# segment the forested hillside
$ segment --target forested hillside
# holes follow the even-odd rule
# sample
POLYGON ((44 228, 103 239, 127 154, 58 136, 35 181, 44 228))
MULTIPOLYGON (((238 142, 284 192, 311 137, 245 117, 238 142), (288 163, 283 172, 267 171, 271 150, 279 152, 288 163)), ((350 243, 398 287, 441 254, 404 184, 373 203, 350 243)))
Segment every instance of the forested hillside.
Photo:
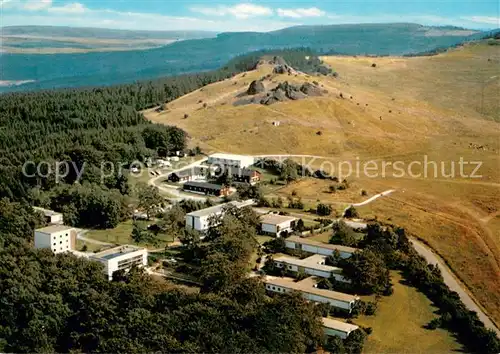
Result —
POLYGON ((324 343, 319 307, 307 302, 298 294, 284 294, 268 298, 259 278, 247 278, 248 258, 253 248, 250 242, 256 233, 242 217, 223 228, 223 234, 214 235, 212 242, 203 246, 202 265, 206 285, 200 293, 188 292, 169 283, 157 283, 140 271, 133 270, 128 274, 117 272, 112 282, 103 276, 101 264, 67 254, 53 255, 49 250, 35 250, 29 243, 32 238, 34 228, 40 225, 40 219, 29 206, 4 200, 0 201, 0 337, 0 352, 135 352, 245 353, 312 352, 324 343), (246 230, 244 237, 240 237, 239 230, 246 230))
MULTIPOLYGON (((121 205, 125 203, 116 196, 128 194, 126 177, 119 173, 119 166, 127 167, 134 160, 143 161, 148 157, 185 149, 187 136, 185 132, 175 127, 151 124, 137 111, 170 101, 210 83, 228 78, 238 73, 253 69, 263 55, 279 55, 303 70, 312 70, 319 60, 309 48, 296 50, 256 52, 234 59, 218 70, 120 86, 90 89, 72 89, 0 95, 0 153, 2 157, 0 168, 0 196, 16 200, 44 202, 49 206, 60 210, 65 206, 57 202, 65 194, 67 203, 81 205, 78 200, 87 195, 87 190, 93 190, 92 196, 97 199, 98 209, 115 210, 114 216, 108 215, 110 220, 97 223, 101 228, 115 225, 123 214, 121 205), (60 180, 55 179, 55 161, 70 161, 69 174, 60 180), (101 179, 103 164, 109 169, 112 165, 116 167, 116 174, 101 179), (66 187, 76 181, 90 185, 82 188, 66 187), (51 192, 49 202, 44 192, 51 192), (83 167, 83 174, 78 176, 83 167), (309 60, 304 59, 307 53, 309 60)), ((91 202, 86 208, 97 208, 91 202)), ((79 219, 77 210, 74 219, 79 219)))
POLYGON ((400 55, 423 52, 442 47, 447 47, 480 37, 482 33, 458 28, 444 28, 423 26, 415 24, 400 23, 398 24, 363 24, 320 26, 302 26, 264 33, 257 32, 223 33, 216 37, 181 41, 159 48, 139 51, 73 54, 35 55, 7 54, 0 56, 0 65, 3 69, 3 80, 33 80, 33 82, 16 87, 0 88, 0 91, 26 90, 46 88, 75 87, 116 84, 153 79, 167 75, 172 75, 216 69, 232 58, 252 51, 272 49, 294 48, 306 46, 323 53, 337 53, 349 55, 400 55))

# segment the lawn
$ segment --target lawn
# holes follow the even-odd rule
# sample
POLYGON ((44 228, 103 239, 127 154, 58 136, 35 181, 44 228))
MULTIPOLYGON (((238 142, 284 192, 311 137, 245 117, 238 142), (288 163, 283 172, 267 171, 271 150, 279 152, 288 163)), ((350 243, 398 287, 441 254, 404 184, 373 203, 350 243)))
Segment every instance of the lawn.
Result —
MULTIPOLYGON (((133 224, 132 220, 128 220, 119 224, 116 228, 112 229, 102 230, 91 230, 85 235, 86 237, 100 241, 118 244, 135 244, 131 237, 131 235, 133 228, 133 224)), ((141 246, 145 246, 153 248, 160 248, 166 246, 167 242, 172 242, 173 240, 165 234, 159 234, 157 238, 159 239, 159 245, 139 244, 141 246)), ((138 224, 145 228, 147 225, 155 223, 152 221, 137 221, 138 224)))
POLYGON ((394 285, 394 293, 389 297, 383 297, 379 303, 378 310, 374 316, 361 316, 353 321, 355 324, 367 327, 372 327, 373 331, 365 344, 364 353, 446 353, 460 350, 461 346, 448 331, 442 329, 428 330, 423 327, 433 319, 437 317, 434 313, 435 309, 427 297, 413 288, 400 283, 401 277, 396 271, 391 273, 394 285))
POLYGON ((83 246, 86 245, 87 247, 86 252, 97 252, 103 248, 105 246, 92 243, 83 241, 81 240, 77 240, 76 243, 76 248, 78 251, 82 251, 83 246))
POLYGON ((330 229, 329 231, 319 234, 315 234, 309 237, 308 238, 308 239, 316 241, 325 243, 329 243, 329 241, 332 236, 332 232, 330 229))

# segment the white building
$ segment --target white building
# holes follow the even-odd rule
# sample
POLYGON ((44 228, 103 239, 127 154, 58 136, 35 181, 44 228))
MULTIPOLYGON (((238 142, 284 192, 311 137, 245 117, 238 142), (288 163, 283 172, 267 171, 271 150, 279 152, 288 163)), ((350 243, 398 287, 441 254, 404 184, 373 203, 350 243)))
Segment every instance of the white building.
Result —
POLYGON ((89 257, 92 260, 100 262, 104 265, 104 272, 110 281, 114 272, 120 270, 130 270, 134 265, 139 267, 147 265, 147 249, 130 245, 123 245, 93 254, 89 257))
POLYGON ((274 258, 274 263, 276 267, 284 269, 289 272, 295 273, 302 272, 308 275, 326 278, 334 277, 338 281, 348 283, 351 281, 342 276, 342 268, 325 265, 326 256, 318 255, 314 255, 307 258, 302 259, 286 256, 281 256, 274 258))
POLYGON ((76 230, 71 227, 63 225, 53 225, 35 230, 34 237, 34 244, 35 248, 39 249, 46 248, 51 250, 55 254, 64 252, 68 252, 75 249, 76 241, 76 230))
POLYGON ((359 326, 347 323, 333 319, 324 317, 322 320, 324 332, 327 336, 337 336, 345 340, 351 333, 359 328, 359 326))
POLYGON ((293 236, 286 239, 285 242, 286 247, 289 248, 326 256, 332 255, 335 251, 339 251, 341 258, 348 258, 359 249, 340 245, 328 244, 312 240, 312 239, 297 237, 299 236, 293 236))
POLYGON ((266 214, 261 217, 261 229, 263 233, 269 234, 275 236, 279 236, 283 232, 292 232, 296 222, 297 218, 289 216, 285 216, 276 214, 266 214))
POLYGON ((226 166, 238 168, 246 168, 254 164, 254 157, 245 155, 226 154, 222 153, 218 153, 208 156, 207 163, 211 165, 226 166))
POLYGON ((194 229, 200 232, 204 232, 208 230, 209 226, 210 219, 215 216, 222 215, 223 213, 223 208, 226 206, 232 205, 238 208, 240 208, 254 204, 252 200, 247 201, 241 202, 235 201, 218 205, 188 213, 185 218, 186 224, 186 229, 194 229))
POLYGON ((56 212, 52 210, 46 209, 39 207, 33 207, 34 210, 43 213, 46 219, 47 223, 52 224, 63 224, 63 214, 61 213, 56 212))
POLYGON ((310 285, 311 280, 310 277, 296 283, 293 278, 283 278, 267 276, 264 281, 266 290, 279 293, 286 293, 292 291, 299 291, 306 300, 322 303, 327 303, 334 307, 350 312, 354 307, 360 298, 357 296, 352 295, 329 290, 321 289, 315 287, 315 283, 310 285))

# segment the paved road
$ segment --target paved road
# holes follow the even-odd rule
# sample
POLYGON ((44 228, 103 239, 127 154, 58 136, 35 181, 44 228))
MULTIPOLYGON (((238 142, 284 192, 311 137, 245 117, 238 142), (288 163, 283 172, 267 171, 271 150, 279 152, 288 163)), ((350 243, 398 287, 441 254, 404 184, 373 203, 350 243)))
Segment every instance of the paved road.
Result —
POLYGON ((480 320, 484 323, 486 327, 495 331, 500 337, 500 331, 484 312, 479 307, 474 301, 465 289, 465 288, 453 275, 449 269, 439 257, 435 253, 422 243, 414 239, 411 239, 412 244, 417 252, 426 259, 428 263, 437 265, 441 271, 445 284, 453 291, 458 293, 462 301, 468 309, 477 313, 480 320))

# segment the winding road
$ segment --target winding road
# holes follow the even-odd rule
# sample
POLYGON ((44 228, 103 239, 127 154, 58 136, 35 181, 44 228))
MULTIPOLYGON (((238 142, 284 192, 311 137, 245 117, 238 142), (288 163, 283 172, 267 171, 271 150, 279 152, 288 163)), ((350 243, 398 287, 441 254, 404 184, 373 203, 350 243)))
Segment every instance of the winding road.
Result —
POLYGON ((500 335, 500 331, 490 319, 475 302, 465 289, 465 288, 454 276, 450 270, 438 256, 431 250, 421 242, 414 239, 411 239, 413 246, 418 253, 426 259, 428 263, 437 265, 440 270, 446 285, 453 291, 457 292, 461 300, 468 309, 477 313, 479 318, 484 324, 488 328, 496 332, 499 337, 500 335))
MULTIPOLYGON (((500 337, 500 331, 481 308, 477 304, 468 293, 464 285, 457 280, 451 271, 435 253, 422 243, 414 239, 410 239, 417 252, 426 259, 428 263, 438 265, 445 283, 451 290, 456 292, 464 304, 468 309, 477 313, 479 318, 484 324, 488 328, 496 332, 500 337)), ((168 174, 197 166, 206 161, 208 159, 204 158, 194 162, 182 168, 154 177, 148 181, 148 184, 158 187, 159 189, 176 196, 176 198, 169 198, 176 201, 183 199, 205 200, 205 197, 200 197, 185 193, 180 192, 178 188, 174 186, 161 185, 161 182, 168 174)), ((254 155, 254 158, 277 158, 281 159, 288 158, 317 158, 322 159, 328 157, 313 155, 304 155, 270 154, 268 155, 254 155)), ((380 198, 395 192, 394 188, 375 195, 360 203, 345 203, 355 207, 366 205, 380 198)))

